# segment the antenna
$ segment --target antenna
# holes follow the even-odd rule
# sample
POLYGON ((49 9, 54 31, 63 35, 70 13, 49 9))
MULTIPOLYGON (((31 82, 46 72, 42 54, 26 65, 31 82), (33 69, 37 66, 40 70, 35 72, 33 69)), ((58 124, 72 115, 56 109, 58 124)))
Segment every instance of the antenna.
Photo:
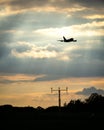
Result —
POLYGON ((51 94, 53 91, 58 91, 58 98, 59 110, 61 106, 61 91, 65 91, 68 92, 68 87, 65 88, 67 89, 60 89, 60 86, 57 90, 53 90, 55 89, 51 88, 51 94))

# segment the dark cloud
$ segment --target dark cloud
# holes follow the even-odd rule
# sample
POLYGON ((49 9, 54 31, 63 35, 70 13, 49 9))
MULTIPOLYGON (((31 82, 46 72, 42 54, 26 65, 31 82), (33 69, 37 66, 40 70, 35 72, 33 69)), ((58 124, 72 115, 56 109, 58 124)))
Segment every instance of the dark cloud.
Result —
POLYGON ((93 93, 97 93, 101 95, 104 95, 104 90, 102 89, 98 89, 95 87, 91 87, 89 88, 85 88, 81 91, 76 92, 76 94, 83 95, 91 95, 93 93))
POLYGON ((90 2, 87 0, 76 0, 78 1, 74 0, 63 0, 65 1, 59 0, 54 1, 48 0, 28 0, 30 1, 26 0, 12 0, 14 1, 9 1, 7 2, 7 1, 3 3, 2 1, 2 4, 6 4, 7 3, 12 6, 12 8, 16 8, 15 9, 19 7, 19 8, 23 9, 21 8, 29 8, 38 7, 49 6, 60 7, 64 7, 62 8, 67 7, 77 7, 79 5, 89 8, 93 8, 98 7, 96 8, 103 7, 104 1, 102 0, 91 0, 90 2))
MULTIPOLYGON (((104 39, 100 36, 86 37, 81 37, 81 42, 78 38, 78 45, 79 49, 73 49, 69 51, 65 51, 64 48, 67 45, 56 46, 57 42, 51 44, 55 45, 46 47, 45 45, 49 43, 47 41, 44 46, 43 43, 45 39, 49 39, 47 36, 39 34, 34 33, 32 32, 41 29, 46 29, 50 28, 54 29, 74 25, 80 25, 86 23, 92 23, 93 19, 88 19, 84 16, 99 14, 103 15, 103 10, 104 0, 91 0, 90 2, 87 0, 64 0, 66 1, 59 0, 55 1, 47 0, 17 0, 9 1, 9 0, 5 2, 4 1, 0 2, 1 5, 8 6, 8 4, 13 11, 25 9, 26 12, 22 12, 15 14, 4 16, 0 16, 0 69, 0 73, 8 73, 12 74, 14 73, 35 74, 40 75, 42 74, 46 76, 38 78, 34 81, 42 81, 59 79, 67 77, 91 77, 104 76, 104 49, 104 45, 103 43, 104 39), (41 50, 37 49, 38 52, 45 51, 51 52, 54 51, 58 55, 66 56, 71 60, 65 61, 61 60, 58 56, 55 58, 42 58, 22 57, 20 58, 13 55, 11 51, 16 50, 17 53, 22 54, 23 52, 32 51, 31 43, 38 43, 39 39, 42 45, 41 50), (29 42, 30 46, 22 45, 15 45, 20 41, 29 42), (52 12, 43 10, 48 7, 53 7, 57 9, 52 12), (76 10, 70 12, 70 9, 74 8, 75 9, 85 7, 87 8, 84 10, 80 10, 76 11, 76 10), (40 8, 44 11, 38 11, 28 10, 33 8, 40 8), (91 44, 86 42, 86 40, 95 40, 91 44), (95 42, 99 39, 99 44, 95 42), (24 33, 19 33, 20 30, 24 33), (87 46, 91 46, 88 49, 87 46), (83 49, 79 48, 82 46, 83 49), (69 9, 69 12, 66 10, 69 9)), ((83 26, 85 27, 80 26, 83 30, 88 31, 93 30, 99 33, 99 30, 104 28, 104 25, 96 27, 92 25, 93 26, 83 26)), ((103 22, 103 19, 98 20, 103 22)), ((97 18, 93 20, 97 21, 97 18)), ((54 38, 55 42, 57 40, 54 38)), ((6 81, 7 83, 10 81, 6 81)))
MULTIPOLYGON (((0 31, 1 29, 0 36, 1 42, 2 42, 16 41, 17 35, 17 33, 15 32, 13 33, 9 32, 13 30, 18 31, 24 31, 25 33, 27 32, 30 34, 21 34, 21 37, 18 38, 18 40, 26 40, 30 39, 34 40, 35 35, 34 37, 31 33, 31 32, 37 29, 50 28, 54 28, 66 26, 70 26, 76 24, 78 24, 76 25, 89 22, 93 22, 92 21, 91 19, 87 19, 83 16, 97 14, 97 12, 101 14, 103 14, 101 10, 93 10, 92 8, 92 11, 90 10, 77 11, 73 13, 70 13, 68 14, 72 16, 68 18, 64 11, 60 11, 60 14, 57 10, 54 12, 44 12, 44 9, 43 12, 36 12, 36 10, 34 14, 34 12, 28 10, 27 12, 15 14, 13 15, 14 14, 4 17, 2 16, 0 20, 0 31)), ((26 1, 26 0, 15 0, 8 3, 6 0, 6 4, 10 4, 12 6, 17 8, 17 6, 20 7, 21 10, 22 6, 25 8, 32 7, 37 7, 38 5, 43 7, 45 5, 58 7, 62 8, 66 8, 68 5, 68 8, 75 7, 72 5, 75 5, 76 7, 77 4, 90 7, 90 5, 97 7, 96 4, 97 2, 98 4, 98 8, 101 4, 102 7, 102 2, 104 1, 95 1, 95 3, 93 0, 90 2, 81 0, 75 1, 77 0, 73 0, 59 1, 51 2, 48 0, 43 1, 35 0, 26 1), (93 3, 94 2, 94 4, 90 4, 93 3), (61 7, 62 6, 64 7, 61 7)), ((96 19, 97 21, 97 18, 96 19)), ((91 30, 91 27, 90 28, 91 30)))
MULTIPOLYGON (((91 0, 90 2, 87 0, 67 0, 62 2, 64 3, 65 2, 65 4, 62 5, 62 3, 59 4, 61 6, 68 7, 75 7, 79 6, 88 8, 93 9, 97 10, 95 9, 99 8, 97 9, 101 8, 100 9, 102 8, 103 10, 103 7, 104 1, 102 0, 97 1, 99 0, 91 0)), ((57 5, 58 5, 58 4, 57 4, 57 5)))
POLYGON ((0 79, 0 83, 6 84, 17 83, 26 82, 24 83, 29 82, 34 82, 34 80, 14 80, 4 79, 0 79))
MULTIPOLYGON (((90 2, 87 0, 63 0, 65 1, 59 0, 54 0, 56 1, 48 0, 14 0, 12 1, 1 1, 0 4, 6 6, 4 5, 8 6, 9 5, 11 9, 15 11, 18 10, 29 9, 36 8, 40 8, 42 9, 43 7, 48 8, 46 7, 51 7, 61 10, 59 9, 63 10, 61 9, 71 8, 69 9, 74 8, 79 8, 77 7, 81 8, 84 7, 91 10, 95 10, 95 11, 100 9, 101 13, 103 10, 104 1, 102 0, 91 0, 90 2)), ((44 9, 43 10, 44 12, 44 9)))
POLYGON ((103 43, 98 45, 96 43, 92 43, 96 45, 97 46, 92 46, 92 48, 86 48, 86 47, 82 49, 74 50, 73 50, 69 53, 70 57, 71 57, 75 60, 84 61, 84 60, 88 62, 89 60, 89 62, 94 61, 103 61, 104 59, 103 54, 104 56, 104 44, 103 43))
POLYGON ((20 44, 22 45, 15 47, 15 50, 19 53, 25 52, 31 50, 31 47, 24 45, 20 44))
POLYGON ((0 43, 0 59, 1 59, 7 56, 11 53, 11 51, 10 47, 8 47, 6 43, 0 43))
POLYGON ((7 44, 13 41, 13 35, 10 33, 3 33, 5 32, 2 33, 1 31, 0 36, 0 46, 5 46, 2 44, 6 44, 7 42, 7 44))
POLYGON ((17 25, 19 20, 18 21, 18 16, 13 17, 15 16, 6 16, 8 17, 3 17, 0 21, 0 30, 4 31, 7 30, 11 30, 16 29, 17 25))
POLYGON ((13 7, 11 8, 14 8, 15 9, 19 7, 19 8, 24 9, 25 8, 29 8, 40 7, 48 5, 48 0, 28 0, 30 1, 26 0, 14 0, 8 3, 13 7))
MULTIPOLYGON (((44 49, 50 52, 53 51, 57 52, 57 55, 59 52, 59 55, 64 52, 70 59, 72 60, 66 61, 60 60, 56 58, 38 58, 26 57, 22 57, 20 58, 12 55, 11 53, 14 48, 20 54, 27 51, 31 51, 32 47, 27 45, 29 44, 25 44, 17 46, 12 44, 11 45, 7 44, 0 45, 1 49, 0 54, 2 58, 0 60, 0 73, 7 73, 11 74, 15 73, 20 74, 20 73, 25 74, 46 75, 44 77, 38 78, 35 80, 33 81, 44 81, 53 80, 71 77, 103 77, 104 75, 104 59, 103 55, 104 55, 103 43, 101 44, 102 43, 99 44, 93 43, 92 47, 90 46, 92 48, 86 48, 86 47, 82 49, 81 48, 77 49, 73 50, 75 49, 65 52, 63 51, 61 47, 59 48, 56 46, 48 46, 44 49)), ((41 50, 44 51, 41 46, 41 50)), ((37 46, 37 48, 36 51, 38 48, 37 46)))
POLYGON ((45 4, 46 4, 47 0, 28 0, 30 1, 26 0, 12 0, 14 1, 8 0, 9 1, 3 0, 5 1, 1 1, 0 4, 3 5, 7 5, 11 6, 11 7, 16 9, 18 7, 24 8, 23 7, 27 8, 25 7, 29 8, 35 6, 33 7, 38 6, 40 5, 41 6, 45 4))
POLYGON ((63 78, 68 77, 93 77, 104 76, 104 64, 94 63, 85 63, 82 61, 81 63, 81 61, 77 63, 78 62, 67 63, 63 63, 63 61, 56 61, 51 59, 50 58, 51 62, 47 59, 46 60, 44 59, 38 60, 40 59, 35 60, 35 59, 21 59, 11 58, 13 59, 8 58, 10 59, 5 59, 2 61, 1 62, 3 63, 0 63, 0 72, 3 73, 18 73, 29 74, 42 75, 42 74, 47 76, 39 78, 38 78, 34 81, 43 81, 54 80, 63 78))
POLYGON ((65 76, 61 75, 50 75, 52 74, 48 75, 38 78, 35 79, 34 82, 39 81, 48 81, 57 80, 63 78, 65 78, 65 76))
POLYGON ((29 31, 42 28, 54 27, 58 27, 59 25, 59 27, 63 25, 63 21, 65 21, 66 20, 64 14, 55 12, 49 12, 51 13, 45 12, 24 12, 26 13, 16 14, 4 17, 0 22, 0 29, 5 31, 6 30, 22 30, 26 31, 25 30, 29 31))

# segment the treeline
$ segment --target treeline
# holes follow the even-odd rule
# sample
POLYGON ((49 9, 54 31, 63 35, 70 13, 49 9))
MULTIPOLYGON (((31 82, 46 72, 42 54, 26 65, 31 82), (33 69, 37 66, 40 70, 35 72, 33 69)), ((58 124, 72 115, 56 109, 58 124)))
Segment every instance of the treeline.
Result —
POLYGON ((95 118, 104 119, 104 96, 100 95, 96 93, 92 93, 88 98, 83 101, 82 101, 79 99, 75 100, 71 100, 69 103, 65 104, 64 105, 64 106, 60 108, 57 106, 51 106, 45 109, 40 106, 36 108, 30 106, 24 107, 15 107, 11 105, 4 105, 0 106, 0 120, 19 119, 71 119, 75 118, 90 119, 95 118))

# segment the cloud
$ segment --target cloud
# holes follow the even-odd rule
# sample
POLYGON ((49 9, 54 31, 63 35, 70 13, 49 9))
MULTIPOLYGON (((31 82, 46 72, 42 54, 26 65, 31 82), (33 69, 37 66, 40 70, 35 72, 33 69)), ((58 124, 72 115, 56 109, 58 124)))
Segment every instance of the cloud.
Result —
POLYGON ((85 88, 81 91, 76 92, 76 94, 81 95, 91 95, 93 93, 97 93, 101 95, 104 95, 104 90, 102 89, 98 89, 94 87, 89 87, 91 88, 85 88))
MULTIPOLYGON (((16 42, 17 40, 21 41, 19 40, 26 41, 24 40, 31 41, 29 40, 33 41, 37 40, 41 38, 44 39, 44 38, 48 33, 49 38, 53 36, 67 35, 82 36, 103 36, 104 34, 103 28, 104 24, 103 20, 101 21, 97 21, 95 18, 93 22, 90 17, 94 18, 96 14, 94 16, 94 10, 92 13, 88 13, 92 11, 86 11, 86 15, 84 11, 80 12, 75 12, 74 14, 70 13, 70 17, 67 16, 69 16, 69 12, 67 15, 66 11, 64 11, 58 12, 57 10, 54 12, 45 12, 43 9, 42 13, 40 10, 39 12, 35 11, 36 12, 27 10, 27 12, 14 14, 3 17, 1 17, 0 22, 0 36, 1 42, 16 42), (39 36, 39 35, 42 35, 40 37, 39 36), (70 33, 71 31, 71 35, 70 33)), ((22 1, 22 4, 20 1, 14 1, 14 3, 20 3, 20 5, 21 7, 23 2, 27 4, 26 1, 22 1)), ((102 16, 98 13, 99 17, 97 19, 102 16)), ((31 1, 30 3, 34 2, 34 1, 29 0, 31 1)), ((36 4, 37 3, 33 4, 35 6, 36 4)), ((63 2, 66 3, 66 1, 63 2)), ((72 3, 70 2, 69 2, 70 4, 72 3)), ((30 6, 32 4, 28 5, 30 6)))
POLYGON ((28 0, 30 1, 26 0, 4 0, 0 2, 1 8, 1 12, 0 14, 6 16, 4 15, 15 14, 22 13, 30 11, 41 12, 45 11, 46 12, 67 12, 68 14, 71 13, 75 12, 79 12, 87 10, 87 13, 94 12, 92 13, 97 12, 103 12, 103 7, 104 1, 102 0, 91 0, 90 2, 83 0, 56 0, 58 1, 54 0, 28 0))
POLYGON ((35 79, 43 77, 45 75, 37 75, 33 74, 35 75, 27 74, 3 74, 1 75, 0 76, 0 81, 1 85, 3 82, 3 84, 16 83, 20 83, 25 82, 23 83, 30 82, 34 82, 35 79))
POLYGON ((104 15, 102 14, 93 14, 91 15, 85 16, 85 18, 90 19, 104 19, 104 15))
POLYGON ((33 49, 29 51, 30 50, 23 52, 20 53, 14 49, 13 51, 12 49, 12 55, 20 58, 27 57, 40 58, 53 58, 57 56, 57 53, 54 51, 42 50, 37 48, 33 48, 33 49))
POLYGON ((86 37, 95 37, 93 36, 99 37, 104 36, 104 30, 102 29, 104 25, 104 22, 102 21, 98 22, 94 21, 89 23, 84 23, 83 25, 83 23, 79 25, 74 25, 61 27, 53 28, 46 28, 38 29, 33 32, 35 34, 41 35, 47 37, 45 36, 52 37, 57 37, 55 36, 59 37, 64 35, 68 37, 69 37, 69 33, 71 38, 71 36, 78 37, 83 37, 81 36, 86 37), (71 31, 71 35, 70 33, 71 31))
POLYGON ((15 0, 11 1, 11 0, 6 1, 8 0, 4 0, 0 2, 2 5, 8 5, 15 9, 20 8, 27 8, 42 7, 46 6, 61 7, 61 8, 68 7, 73 7, 73 6, 75 7, 82 6, 90 8, 97 7, 103 7, 103 5, 102 5, 104 2, 103 0, 98 0, 100 1, 96 0, 91 0, 91 2, 80 0, 75 1, 77 0, 59 0, 55 1, 49 0, 28 0, 30 1, 26 0, 15 0))
POLYGON ((4 43, 5 44, 1 44, 0 47, 0 59, 2 59, 4 57, 8 56, 8 55, 10 52, 10 48, 4 43))
MULTIPOLYGON (((6 52, 2 51, 2 56, 0 64, 0 72, 5 74, 8 73, 10 74, 15 73, 20 74, 18 73, 25 74, 34 74, 39 76, 40 75, 44 75, 44 77, 38 77, 33 81, 45 81, 65 78, 72 77, 103 77, 104 75, 104 64, 103 59, 104 61, 103 54, 104 56, 103 44, 101 41, 97 43, 96 44, 96 40, 89 44, 89 42, 84 43, 78 43, 78 45, 68 44, 66 44, 63 46, 59 44, 57 46, 56 43, 52 44, 41 45, 37 45, 33 43, 27 42, 21 42, 13 43, 9 44, 9 43, 4 46, 4 51, 6 48, 6 52)), ((2 47, 1 50, 3 49, 2 47)))
POLYGON ((42 81, 60 79, 66 77, 91 77, 104 76, 104 64, 103 60, 104 50, 103 38, 104 34, 103 5, 103 0, 93 0, 89 2, 82 0, 56 0, 58 1, 50 0, 28 0, 30 1, 24 0, 2 0, 0 3, 0 73, 8 73, 12 74, 13 73, 17 74, 21 73, 24 74, 28 74, 45 75, 42 77, 37 77, 34 81, 42 81), (58 42, 57 40, 62 38, 63 34, 67 37, 74 37, 79 41, 75 44, 71 43, 66 44, 58 42))

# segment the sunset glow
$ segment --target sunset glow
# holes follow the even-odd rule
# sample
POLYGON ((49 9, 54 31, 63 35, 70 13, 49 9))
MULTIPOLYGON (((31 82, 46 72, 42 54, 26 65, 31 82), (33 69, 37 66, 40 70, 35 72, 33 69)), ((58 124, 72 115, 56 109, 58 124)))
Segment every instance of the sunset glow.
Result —
POLYGON ((1 0, 0 3, 0 105, 5 104, 9 104, 17 106, 32 106, 36 107, 39 106, 46 107, 54 105, 57 105, 57 93, 51 93, 51 88, 55 89, 68 87, 69 94, 62 92, 62 104, 76 98, 84 99, 87 96, 83 94, 81 95, 76 94, 76 92, 81 91, 85 88, 95 87, 97 89, 104 89, 104 28, 104 11, 103 7, 104 3, 102 0, 91 0, 90 2, 82 0, 47 0, 43 1, 35 0, 1 0), (77 42, 72 42, 66 43, 58 41, 63 39, 63 35, 67 38, 73 38, 77 40, 77 42))

